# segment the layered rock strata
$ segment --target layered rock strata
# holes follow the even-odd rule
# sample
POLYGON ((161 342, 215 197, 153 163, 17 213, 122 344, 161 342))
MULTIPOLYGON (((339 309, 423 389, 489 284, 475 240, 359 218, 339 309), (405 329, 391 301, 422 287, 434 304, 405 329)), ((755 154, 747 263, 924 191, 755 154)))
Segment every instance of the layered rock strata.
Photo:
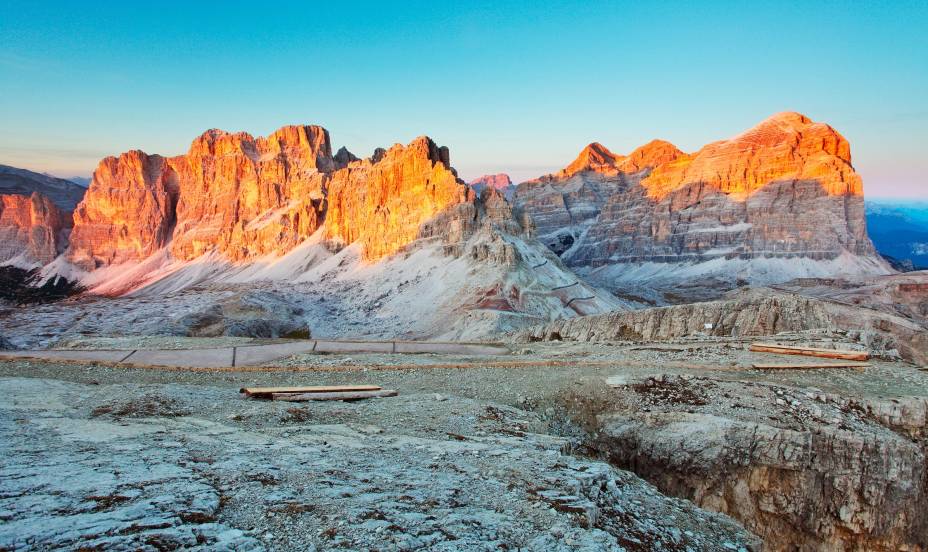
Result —
POLYGON ((450 165, 449 150, 444 147, 439 147, 428 137, 419 137, 407 146, 395 145, 381 154, 376 161, 371 159, 353 162, 348 167, 333 174, 328 186, 328 209, 326 213, 326 237, 344 244, 360 241, 364 246, 365 257, 375 259, 394 253, 417 237, 421 224, 453 206, 474 200, 474 195, 463 185, 450 165))
POLYGON ((84 200, 78 206, 74 213, 74 229, 71 235, 68 255, 71 261, 89 270, 109 265, 144 259, 166 245, 170 239, 174 228, 178 188, 177 176, 166 158, 134 150, 115 157, 109 157, 100 162, 84 200))
POLYGON ((687 498, 704 508, 732 515, 764 540, 764 550, 793 550, 918 551, 928 546, 928 519, 920 505, 928 497, 925 434, 926 403, 923 397, 900 396, 890 399, 865 398, 774 384, 701 376, 663 374, 625 378, 621 388, 602 393, 595 406, 600 415, 583 423, 589 432, 588 446, 611 460, 616 465, 637 473, 668 494, 687 498))
POLYGON ((816 259, 833 259, 845 253, 876 257, 864 222, 862 181, 851 164, 850 147, 846 139, 828 125, 814 122, 797 112, 776 114, 739 136, 709 145, 692 154, 685 154, 668 142, 654 141, 623 157, 596 143, 589 145, 570 165, 558 173, 518 185, 514 198, 515 205, 532 215, 542 237, 570 266, 597 266, 648 261, 669 262, 704 260, 720 257, 801 256, 816 259))
POLYGON ((526 340, 629 341, 659 341, 703 335, 721 337, 772 336, 783 332, 820 331, 839 333, 856 340, 877 354, 892 358, 898 355, 914 363, 928 365, 928 329, 919 321, 892 314, 794 294, 772 292, 764 289, 740 291, 723 300, 604 314, 556 321, 521 331, 519 337, 526 340))

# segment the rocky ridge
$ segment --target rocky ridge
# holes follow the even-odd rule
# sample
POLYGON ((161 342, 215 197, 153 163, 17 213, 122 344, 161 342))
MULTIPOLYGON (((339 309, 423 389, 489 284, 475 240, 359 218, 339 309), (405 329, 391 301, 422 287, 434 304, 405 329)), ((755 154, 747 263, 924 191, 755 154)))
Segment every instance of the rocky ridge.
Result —
POLYGON ((387 150, 378 150, 371 158, 360 160, 343 148, 333 157, 328 132, 317 126, 283 127, 269 136, 256 138, 247 134, 210 130, 195 140, 186 154, 170 158, 133 151, 101 161, 86 197, 76 211, 73 238, 68 253, 69 260, 87 270, 145 259, 161 248, 168 248, 173 258, 187 261, 212 253, 232 261, 253 260, 268 254, 285 254, 325 226, 324 236, 336 249, 359 240, 363 244, 365 259, 374 260, 393 253, 415 239, 422 223, 459 204, 477 201, 452 169, 447 148, 440 148, 427 137, 421 137, 406 146, 396 145, 387 150))
POLYGON ((70 213, 83 198, 86 188, 74 182, 44 174, 5 165, 0 165, 0 194, 24 195, 29 196, 36 192, 50 199, 61 211, 70 213))
POLYGON ((0 484, 5 522, 0 527, 2 547, 282 550, 367 549, 569 551, 646 547, 667 550, 757 550, 760 542, 726 516, 700 510, 688 502, 664 496, 632 474, 563 453, 567 440, 539 432, 543 425, 535 414, 506 406, 433 393, 405 393, 392 399, 350 404, 326 403, 309 408, 272 401, 229 400, 230 385, 81 385, 51 380, 3 378, 0 406, 0 467, 7 475, 0 484), (65 477, 48 477, 50 469, 65 477))
POLYGON ((901 357, 918 364, 928 365, 928 329, 922 320, 812 297, 760 288, 735 292, 722 300, 603 314, 556 321, 522 330, 517 337, 523 340, 632 341, 650 342, 697 336, 734 337, 771 336, 785 332, 808 331, 832 332, 855 341, 875 353, 890 358, 901 357))
POLYGON ((706 509, 729 514, 764 539, 764 550, 794 550, 917 551, 925 548, 928 519, 918 505, 928 495, 925 434, 926 404, 924 397, 854 398, 817 389, 705 376, 657 374, 649 376, 611 378, 614 389, 601 394, 593 409, 598 414, 583 422, 589 433, 588 445, 619 467, 635 472, 669 494, 686 498, 706 509))
MULTIPOLYGON (((541 238, 572 267, 630 266, 647 262, 670 263, 701 262, 717 258, 803 257, 815 260, 835 259, 845 255, 877 259, 865 229, 862 180, 852 167, 848 140, 828 125, 814 122, 799 113, 780 113, 732 139, 709 144, 697 152, 686 155, 668 142, 654 141, 623 157, 596 143, 586 147, 574 162, 558 173, 520 184, 514 196, 515 206, 533 216, 541 238)), ((889 272, 887 265, 875 259, 873 272, 889 272)))

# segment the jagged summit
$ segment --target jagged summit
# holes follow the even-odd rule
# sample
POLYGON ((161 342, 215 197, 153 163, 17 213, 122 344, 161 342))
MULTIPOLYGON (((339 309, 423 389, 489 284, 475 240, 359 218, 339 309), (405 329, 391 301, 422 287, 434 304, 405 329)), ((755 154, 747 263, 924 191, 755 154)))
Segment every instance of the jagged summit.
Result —
POLYGON ((592 170, 593 171, 602 172, 615 169, 616 162, 624 158, 624 157, 613 153, 607 148, 598 142, 594 142, 587 145, 579 154, 576 159, 561 171, 559 175, 566 176, 570 176, 579 172, 592 170))
MULTIPOLYGON (((697 263, 714 259, 807 258, 810 264, 794 263, 787 271, 768 266, 765 281, 776 280, 777 272, 802 275, 803 270, 826 274, 836 269, 817 266, 816 262, 842 260, 849 273, 885 273, 889 268, 878 259, 866 231, 863 210, 863 183, 851 164, 850 144, 836 129, 795 112, 777 113, 733 138, 711 143, 688 155, 666 141, 655 140, 622 157, 595 143, 587 147, 575 161, 558 173, 518 185, 514 198, 515 206, 531 215, 543 240, 571 266, 591 268, 609 266, 614 278, 624 265, 638 266, 642 263, 697 263)), ((743 269, 749 281, 753 270, 750 264, 743 269)))
MULTIPOLYGON (((320 126, 286 126, 264 138, 212 129, 195 138, 188 152, 171 158, 135 150, 101 160, 85 197, 74 213, 74 227, 67 250, 46 268, 45 273, 76 279, 93 294, 122 295, 129 293, 158 296, 195 288, 198 295, 232 285, 250 294, 257 288, 273 287, 295 305, 305 302, 307 294, 324 297, 340 309, 320 313, 315 322, 345 329, 344 312, 363 325, 365 332, 411 332, 415 335, 480 336, 535 320, 610 310, 621 302, 581 282, 532 236, 532 220, 514 212, 499 190, 485 190, 479 196, 456 175, 448 150, 427 136, 376 150, 371 158, 360 159, 341 147, 333 157, 329 133, 320 126)), ((57 243, 43 243, 44 250, 56 253, 57 243)))
POLYGON ((505 173, 499 173, 497 174, 490 174, 481 176, 468 182, 473 188, 479 186, 501 190, 513 184, 509 175, 505 173))
POLYGON ((625 173, 633 173, 651 168, 672 161, 685 154, 672 144, 662 140, 653 140, 648 143, 635 149, 628 155, 618 154, 613 152, 598 142, 594 142, 584 147, 575 159, 563 169, 557 173, 541 178, 545 180, 554 180, 568 178, 583 172, 593 172, 608 175, 614 175, 620 172, 625 173))
POLYGON ((211 252, 234 261, 252 260, 267 254, 284 254, 319 230, 328 218, 324 235, 334 243, 349 244, 361 239, 368 260, 391 254, 415 238, 420 224, 452 205, 473 200, 451 167, 449 150, 423 135, 406 145, 396 144, 385 150, 378 150, 372 158, 361 160, 342 147, 334 157, 328 131, 316 125, 285 126, 266 137, 255 137, 243 132, 232 133, 215 129, 206 131, 194 140, 187 154, 169 158, 134 150, 101 161, 86 197, 78 209, 68 258, 86 270, 143 259, 166 247, 175 259, 190 260, 211 252))
POLYGON ((336 164, 338 168, 342 168, 353 162, 361 160, 359 158, 349 151, 346 147, 343 146, 339 148, 334 157, 336 164))
POLYGON ((752 128, 730 139, 712 143, 675 163, 660 165, 643 183, 651 197, 660 200, 671 192, 693 183, 703 183, 718 189, 724 193, 745 197, 760 190, 772 182, 794 180, 815 181, 830 195, 842 196, 846 195, 863 196, 862 182, 850 163, 850 146, 846 139, 829 125, 815 122, 799 113, 785 112, 771 116, 752 128))
POLYGON ((667 141, 655 139, 648 143, 635 149, 619 163, 618 169, 626 173, 634 173, 644 170, 653 168, 676 160, 685 154, 674 145, 667 141))

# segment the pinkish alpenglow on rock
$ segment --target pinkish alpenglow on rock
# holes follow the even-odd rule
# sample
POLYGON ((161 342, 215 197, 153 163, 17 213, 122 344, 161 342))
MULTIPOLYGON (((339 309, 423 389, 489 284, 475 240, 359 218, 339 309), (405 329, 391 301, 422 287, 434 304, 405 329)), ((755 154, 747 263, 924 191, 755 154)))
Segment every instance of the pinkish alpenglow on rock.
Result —
POLYGON ((508 174, 500 173, 499 174, 485 175, 472 180, 468 183, 478 195, 485 189, 493 189, 502 193, 507 200, 511 198, 515 188, 508 174))

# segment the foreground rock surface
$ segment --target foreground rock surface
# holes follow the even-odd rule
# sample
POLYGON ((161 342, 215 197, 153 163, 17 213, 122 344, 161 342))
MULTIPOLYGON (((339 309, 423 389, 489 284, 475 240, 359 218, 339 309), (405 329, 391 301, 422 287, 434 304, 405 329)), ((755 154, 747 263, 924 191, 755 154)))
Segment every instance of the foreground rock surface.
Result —
POLYGON ((724 516, 703 512, 684 501, 667 498, 635 476, 598 463, 563 455, 564 439, 534 432, 542 426, 536 416, 521 410, 451 396, 416 394, 352 404, 326 403, 307 408, 235 398, 232 386, 136 385, 77 386, 45 379, 0 379, 1 493, 0 545, 5 548, 260 549, 316 549, 495 550, 501 547, 529 550, 618 550, 622 549, 701 550, 746 550, 758 546, 757 540, 724 516))
MULTIPOLYGON (((903 362, 877 359, 864 369, 758 371, 751 364, 772 361, 773 355, 748 351, 749 339, 699 336, 656 343, 533 343, 504 358, 474 354, 301 354, 263 366, 231 371, 161 371, 35 361, 0 361, 2 409, 15 421, 11 443, 26 451, 34 433, 39 447, 55 449, 48 440, 62 438, 67 454, 111 455, 111 449, 88 442, 90 433, 131 457, 138 450, 170 465, 164 451, 152 451, 151 441, 184 453, 182 461, 206 474, 223 497, 215 522, 240 531, 287 549, 309 537, 319 548, 333 547, 330 528, 363 549, 385 534, 390 548, 406 533, 423 537, 409 526, 410 513, 451 507, 451 514, 422 520, 421 531, 474 512, 481 524, 454 532, 457 546, 495 526, 506 535, 551 535, 560 541, 539 540, 552 549, 613 550, 582 524, 587 511, 565 495, 561 479, 599 472, 597 459, 637 473, 667 493, 696 501, 704 508, 727 512, 764 539, 764 550, 924 550, 925 434, 928 375, 903 362), (239 387, 362 384, 400 390, 397 399, 290 410, 294 405, 233 400, 239 387), (392 525, 378 532, 368 517, 341 525, 328 504, 344 504, 348 512, 372 510, 374 501, 392 525), (458 488, 457 506, 421 487, 424 480, 439 490, 458 488), (31 386, 20 384, 23 373, 43 380, 31 386), (492 508, 503 522, 484 522, 492 508), (506 511, 521 515, 511 530, 506 511), (538 496, 517 486, 532 481, 538 496), (408 510, 406 496, 423 500, 408 510), (141 442, 133 435, 150 430, 141 442), (389 473, 389 482, 374 476, 389 473)), ((242 338, 160 338, 74 341, 73 347, 129 348, 198 347, 250 343, 242 338)), ((617 505, 629 498, 643 503, 625 512, 657 521, 648 534, 665 535, 663 528, 690 522, 690 514, 657 510, 629 489, 618 499, 611 493, 597 495, 617 505)), ((587 486, 568 483, 571 495, 598 504, 601 530, 615 536, 608 519, 627 527, 628 516, 594 501, 587 486)), ((817 346, 852 347, 839 336, 802 331, 778 336, 817 346)), ((663 540, 653 542, 634 534, 640 542, 618 540, 626 550, 678 549, 663 540)), ((718 540, 691 549, 727 549, 725 533, 714 533, 718 540)), ((4 463, 26 471, 15 455, 4 454, 4 463)), ((167 500, 178 512, 188 508, 182 498, 167 500)))
POLYGON ((663 374, 644 378, 618 378, 616 392, 600 392, 603 403, 586 407, 602 411, 587 426, 591 433, 591 446, 617 465, 641 475, 668 493, 687 498, 703 507, 732 515, 764 539, 766 550, 856 550, 865 551, 923 550, 928 544, 928 519, 920 505, 928 498, 926 452, 928 402, 923 396, 862 400, 812 389, 695 376, 663 374))

